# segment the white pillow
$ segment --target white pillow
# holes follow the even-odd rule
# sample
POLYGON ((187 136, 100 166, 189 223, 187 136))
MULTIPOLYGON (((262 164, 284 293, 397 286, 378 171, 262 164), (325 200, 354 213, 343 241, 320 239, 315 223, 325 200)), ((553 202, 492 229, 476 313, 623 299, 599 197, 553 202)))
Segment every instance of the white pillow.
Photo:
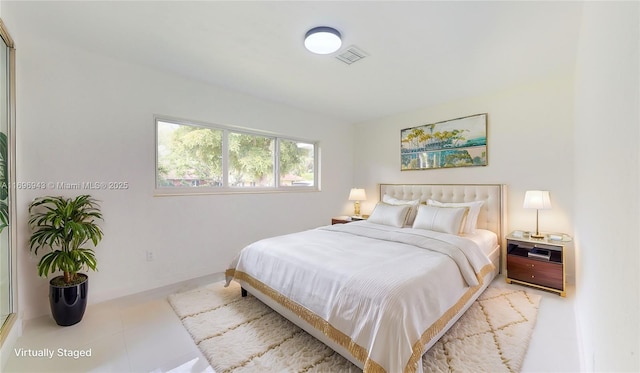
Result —
POLYGON ((393 197, 387 195, 383 195, 382 202, 392 205, 410 205, 410 210, 407 216, 407 220, 405 224, 410 226, 413 224, 415 217, 417 213, 417 208, 420 203, 420 199, 414 200, 405 200, 397 199, 393 197))
POLYGON ((468 213, 469 209, 468 207, 438 207, 430 205, 420 205, 418 209, 417 215, 413 225, 413 228, 430 230, 440 232, 458 235, 461 231, 463 221, 468 213))
POLYGON ((410 205, 392 205, 379 202, 374 209, 367 221, 374 223, 388 225, 396 227, 403 227, 406 221, 410 209, 410 205))
POLYGON ((469 212, 466 218, 462 231, 464 233, 470 234, 475 233, 477 222, 480 212, 482 206, 484 201, 461 202, 459 203, 449 202, 451 203, 445 203, 429 199, 426 204, 438 207, 469 207, 469 212))

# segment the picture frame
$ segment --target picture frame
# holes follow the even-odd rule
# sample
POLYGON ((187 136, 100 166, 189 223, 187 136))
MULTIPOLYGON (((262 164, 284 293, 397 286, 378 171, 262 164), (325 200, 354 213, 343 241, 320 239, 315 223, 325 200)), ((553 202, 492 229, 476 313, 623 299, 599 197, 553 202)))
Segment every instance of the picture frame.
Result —
POLYGON ((480 166, 487 166, 487 114, 483 113, 414 127, 406 128, 401 130, 401 171, 480 166))

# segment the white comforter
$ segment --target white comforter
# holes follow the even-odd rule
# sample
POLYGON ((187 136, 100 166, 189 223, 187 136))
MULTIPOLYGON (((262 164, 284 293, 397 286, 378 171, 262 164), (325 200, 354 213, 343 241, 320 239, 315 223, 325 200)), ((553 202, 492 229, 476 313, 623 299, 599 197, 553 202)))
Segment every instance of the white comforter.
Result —
POLYGON ((348 350, 363 363, 365 372, 384 371, 389 372, 422 371, 420 360, 423 345, 434 335, 434 326, 444 324, 441 319, 462 300, 471 288, 478 288, 483 274, 494 267, 474 242, 458 236, 411 228, 394 228, 362 221, 348 224, 330 226, 258 241, 243 249, 227 271, 227 284, 234 278, 253 281, 273 290, 279 301, 286 298, 285 306, 300 305, 293 311, 299 314, 308 312, 326 322, 323 332, 348 350))

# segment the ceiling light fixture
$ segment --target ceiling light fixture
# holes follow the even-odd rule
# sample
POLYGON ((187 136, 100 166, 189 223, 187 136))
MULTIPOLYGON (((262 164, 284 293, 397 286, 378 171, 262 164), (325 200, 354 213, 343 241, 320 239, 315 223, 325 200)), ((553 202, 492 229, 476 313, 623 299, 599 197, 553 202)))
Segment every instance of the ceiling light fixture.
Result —
POLYGON ((311 52, 317 54, 329 54, 338 50, 342 44, 340 32, 333 28, 324 26, 320 27, 316 27, 308 31, 305 36, 304 45, 311 52))

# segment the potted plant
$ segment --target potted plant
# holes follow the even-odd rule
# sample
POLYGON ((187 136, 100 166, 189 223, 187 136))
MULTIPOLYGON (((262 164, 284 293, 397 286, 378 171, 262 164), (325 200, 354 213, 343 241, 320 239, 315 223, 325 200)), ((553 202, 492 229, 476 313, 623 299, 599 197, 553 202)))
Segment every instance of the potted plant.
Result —
POLYGON ((47 254, 43 255, 37 266, 39 275, 45 277, 57 271, 62 271, 63 275, 57 276, 50 280, 50 292, 49 296, 52 315, 57 323, 62 326, 68 326, 78 323, 82 318, 86 309, 88 285, 88 275, 79 272, 85 268, 96 270, 97 262, 93 248, 84 247, 90 240, 95 248, 104 235, 96 220, 103 220, 98 202, 89 195, 81 195, 73 198, 46 196, 35 199, 29 206, 30 217, 29 222, 32 232, 30 239, 30 250, 37 255, 39 249, 44 248, 51 250, 47 254))

